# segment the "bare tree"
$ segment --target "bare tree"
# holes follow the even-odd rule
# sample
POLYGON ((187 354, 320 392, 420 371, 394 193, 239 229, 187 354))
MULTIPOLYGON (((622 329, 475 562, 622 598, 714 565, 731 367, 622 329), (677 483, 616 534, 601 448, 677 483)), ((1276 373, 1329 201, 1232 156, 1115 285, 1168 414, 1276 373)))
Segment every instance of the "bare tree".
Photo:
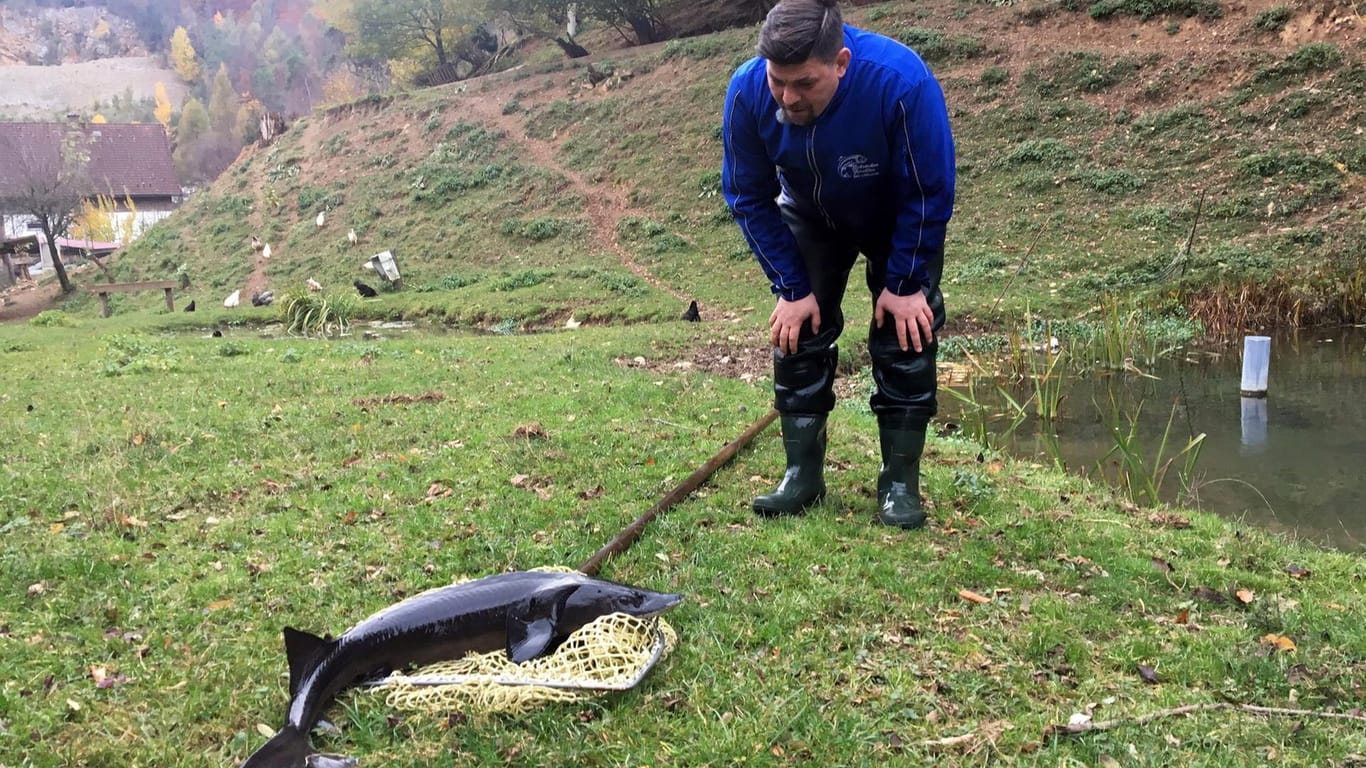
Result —
POLYGON ((656 0, 580 0, 580 11, 588 13, 613 27, 630 44, 630 38, 624 33, 624 28, 629 28, 634 36, 636 44, 642 45, 661 41, 668 38, 669 32, 661 13, 661 3, 656 0))
POLYGON ((66 234, 84 199, 92 188, 88 175, 90 138, 81 126, 72 124, 29 123, 11 126, 20 129, 0 133, 0 165, 5 166, 5 183, 0 184, 0 212, 27 214, 38 221, 47 244, 63 293, 70 293, 74 288, 62 262, 56 238, 66 234))

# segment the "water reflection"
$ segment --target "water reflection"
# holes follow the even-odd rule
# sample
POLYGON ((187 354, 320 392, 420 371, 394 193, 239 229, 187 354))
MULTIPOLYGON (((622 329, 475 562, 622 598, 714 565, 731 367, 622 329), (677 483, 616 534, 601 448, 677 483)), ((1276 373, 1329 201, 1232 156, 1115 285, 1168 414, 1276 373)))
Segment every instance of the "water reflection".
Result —
MULTIPOLYGON (((1216 353, 1195 353, 1166 360, 1146 371, 1156 379, 1121 373, 1068 381, 1056 428, 1056 451, 1069 470, 1096 475, 1098 463, 1114 448, 1113 424, 1116 411, 1125 430, 1133 417, 1149 467, 1170 422, 1166 456, 1172 456, 1198 434, 1206 434, 1187 504, 1341 549, 1366 551, 1366 365, 1366 329, 1344 328, 1274 337, 1271 347, 1267 398, 1241 397, 1241 344, 1216 353)), ((1041 435, 1038 421, 1032 417, 1002 440, 1011 452, 1051 461, 1047 435, 1041 435)), ((1174 501, 1181 492, 1177 476, 1179 459, 1164 479, 1163 498, 1174 501)), ((940 398, 946 416, 966 421, 972 417, 955 398, 940 398)), ((1011 396, 1021 403, 1033 394, 1032 383, 1010 386, 1011 396)), ((1002 416, 990 424, 998 434, 1008 432, 1012 419, 1002 416)), ((978 401, 992 401, 980 383, 975 389, 978 401)), ((991 411, 1004 414, 1008 411, 1001 399, 991 411)))

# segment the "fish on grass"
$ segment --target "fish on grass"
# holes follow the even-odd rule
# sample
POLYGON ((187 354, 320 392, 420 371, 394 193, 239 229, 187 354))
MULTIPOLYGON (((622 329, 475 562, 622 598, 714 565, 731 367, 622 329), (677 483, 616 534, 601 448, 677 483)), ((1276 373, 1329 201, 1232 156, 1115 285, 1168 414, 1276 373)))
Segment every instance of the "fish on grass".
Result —
POLYGON ((549 653, 575 631, 601 617, 618 612, 641 618, 657 615, 678 605, 683 599, 680 594, 662 593, 594 578, 578 572, 510 572, 425 592, 376 612, 335 639, 327 639, 288 627, 283 630, 289 673, 290 700, 286 724, 242 764, 240 768, 338 768, 356 764, 350 758, 312 753, 308 736, 338 692, 364 681, 381 677, 393 671, 503 649, 514 663, 522 663, 549 653))

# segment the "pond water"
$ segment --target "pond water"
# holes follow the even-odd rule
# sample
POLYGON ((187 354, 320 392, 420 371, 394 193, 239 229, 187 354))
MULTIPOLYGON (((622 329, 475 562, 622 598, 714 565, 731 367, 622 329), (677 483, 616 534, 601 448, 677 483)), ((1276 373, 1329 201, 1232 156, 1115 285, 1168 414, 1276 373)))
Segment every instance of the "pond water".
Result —
MULTIPOLYGON (((1064 398, 1053 425, 1054 441, 1032 414, 1010 432, 1014 417, 993 385, 976 383, 974 398, 988 409, 973 409, 952 396, 941 396, 941 418, 958 419, 971 434, 987 412, 986 425, 1003 449, 1047 463, 1060 456, 1067 470, 1097 476, 1102 461, 1113 479, 1117 453, 1105 458, 1116 445, 1115 424, 1127 433, 1132 423, 1148 468, 1170 423, 1165 456, 1175 455, 1200 433, 1206 434, 1191 478, 1189 495, 1183 496, 1179 477, 1182 461, 1179 457, 1167 472, 1161 497, 1342 550, 1366 551, 1366 328, 1348 327, 1272 337, 1267 398, 1241 397, 1242 344, 1216 350, 1179 353, 1142 371, 1153 378, 1126 373, 1071 378, 1063 386, 1064 398)), ((1020 404, 1034 394, 1035 384, 1028 382, 1005 387, 1020 404)))

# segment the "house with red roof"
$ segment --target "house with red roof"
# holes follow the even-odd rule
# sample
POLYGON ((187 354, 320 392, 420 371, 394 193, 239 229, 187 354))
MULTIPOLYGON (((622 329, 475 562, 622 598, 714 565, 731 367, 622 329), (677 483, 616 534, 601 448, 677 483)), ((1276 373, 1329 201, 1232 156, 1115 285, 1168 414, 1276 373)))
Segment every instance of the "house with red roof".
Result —
MULTIPOLYGON (((91 202, 103 197, 114 202, 115 231, 122 232, 130 220, 133 239, 178 208, 184 195, 176 175, 170 142, 161 124, 101 124, 81 122, 74 117, 66 122, 44 122, 0 123, 0 185, 8 190, 23 189, 35 176, 58 175, 73 156, 78 158, 80 192, 91 202)), ((36 240, 42 269, 50 267, 52 262, 41 228, 30 212, 21 210, 0 210, 0 243, 29 244, 36 240)), ((65 254, 68 247, 79 253, 83 245, 69 240, 58 244, 65 254)), ((98 252, 126 243, 94 243, 98 252)))

